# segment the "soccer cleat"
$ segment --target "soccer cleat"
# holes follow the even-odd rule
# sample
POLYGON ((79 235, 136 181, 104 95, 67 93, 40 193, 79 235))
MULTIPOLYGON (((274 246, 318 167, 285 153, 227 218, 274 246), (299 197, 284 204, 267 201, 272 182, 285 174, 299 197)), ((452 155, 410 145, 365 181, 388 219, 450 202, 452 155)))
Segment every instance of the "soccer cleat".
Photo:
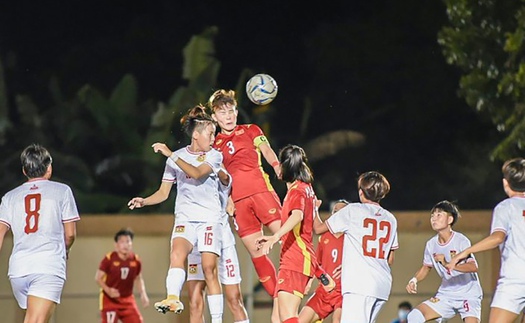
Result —
POLYGON ((173 312, 176 314, 181 314, 184 309, 184 305, 183 304, 179 299, 178 297, 174 296, 168 296, 168 298, 159 302, 156 302, 154 305, 155 309, 159 312, 163 314, 167 312, 173 312))
POLYGON ((331 276, 326 273, 322 273, 318 278, 323 287, 324 290, 329 293, 335 289, 335 282, 332 278, 331 276))

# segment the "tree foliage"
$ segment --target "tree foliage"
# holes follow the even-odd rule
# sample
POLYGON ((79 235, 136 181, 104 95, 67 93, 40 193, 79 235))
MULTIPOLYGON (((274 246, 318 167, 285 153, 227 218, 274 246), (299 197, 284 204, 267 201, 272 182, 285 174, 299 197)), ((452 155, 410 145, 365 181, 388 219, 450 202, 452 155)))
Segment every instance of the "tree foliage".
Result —
POLYGON ((497 130, 504 134, 504 139, 496 145, 491 154, 492 159, 504 160, 521 153, 525 148, 525 1, 509 0, 444 0, 447 10, 449 24, 441 29, 438 36, 438 41, 449 64, 459 67, 463 72, 459 85, 459 95, 465 99, 467 103, 483 116, 490 118, 497 130))

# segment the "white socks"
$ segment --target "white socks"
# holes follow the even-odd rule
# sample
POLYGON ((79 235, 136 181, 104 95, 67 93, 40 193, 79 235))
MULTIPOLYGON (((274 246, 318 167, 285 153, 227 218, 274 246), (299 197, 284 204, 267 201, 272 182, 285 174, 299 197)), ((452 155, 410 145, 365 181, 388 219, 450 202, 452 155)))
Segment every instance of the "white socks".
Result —
POLYGON ((407 322, 410 323, 423 323, 426 321, 425 318, 421 312, 417 309, 413 309, 408 315, 407 318, 407 322))
POLYGON ((166 278, 166 283, 167 295, 174 295, 180 298, 180 294, 181 290, 186 278, 185 270, 181 268, 171 268, 168 270, 168 274, 166 278))
POLYGON ((222 323, 223 307, 223 295, 221 294, 217 294, 215 295, 207 295, 208 307, 210 312, 211 318, 211 322, 214 323, 222 323))

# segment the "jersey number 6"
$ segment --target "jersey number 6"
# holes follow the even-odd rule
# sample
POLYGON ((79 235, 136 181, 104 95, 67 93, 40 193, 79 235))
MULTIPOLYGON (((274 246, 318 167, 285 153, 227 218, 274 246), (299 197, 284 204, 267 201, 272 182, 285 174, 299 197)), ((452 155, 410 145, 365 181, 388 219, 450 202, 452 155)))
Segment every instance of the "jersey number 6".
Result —
POLYGON ((390 238, 391 226, 390 222, 386 221, 382 221, 378 222, 377 220, 370 218, 365 218, 363 222, 363 227, 367 228, 371 227, 372 231, 371 234, 363 236, 362 240, 363 252, 364 256, 372 257, 374 258, 385 259, 385 254, 384 245, 388 242, 390 238), (378 233, 380 233, 381 237, 378 237, 378 233))

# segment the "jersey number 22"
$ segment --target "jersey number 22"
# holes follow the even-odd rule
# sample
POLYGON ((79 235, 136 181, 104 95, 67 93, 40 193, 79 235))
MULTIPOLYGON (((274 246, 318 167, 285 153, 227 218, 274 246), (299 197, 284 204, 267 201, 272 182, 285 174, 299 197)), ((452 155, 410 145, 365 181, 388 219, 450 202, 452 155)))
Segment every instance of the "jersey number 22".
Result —
POLYGON ((387 221, 378 221, 372 218, 365 218, 363 222, 364 228, 371 228, 372 229, 370 234, 363 236, 362 240, 363 252, 364 256, 366 256, 381 259, 385 259, 385 252, 384 247, 388 242, 390 238, 391 230, 391 223, 387 221))

